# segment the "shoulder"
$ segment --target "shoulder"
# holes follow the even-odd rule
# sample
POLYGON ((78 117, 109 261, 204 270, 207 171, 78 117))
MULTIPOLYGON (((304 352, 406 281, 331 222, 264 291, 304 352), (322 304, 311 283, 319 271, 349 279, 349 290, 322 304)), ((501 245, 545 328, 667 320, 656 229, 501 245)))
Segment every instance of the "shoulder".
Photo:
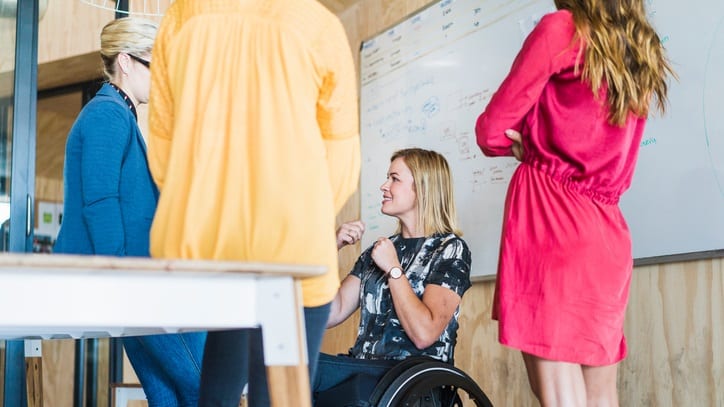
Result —
POLYGON ((567 10, 560 10, 544 15, 536 26, 530 36, 542 36, 548 38, 549 40, 559 38, 564 41, 569 42, 573 37, 576 30, 575 24, 572 13, 567 10))
POLYGON ((118 103, 112 96, 107 95, 97 94, 82 110, 74 126, 75 132, 80 132, 80 136, 85 140, 90 134, 94 138, 103 139, 125 137, 130 137, 135 124, 135 119, 126 105, 122 103, 118 103))
POLYGON ((435 254, 439 261, 453 260, 454 259, 461 260, 467 264, 471 264, 471 252, 466 242, 460 237, 451 233, 433 236, 433 240, 428 242, 432 244, 431 250, 434 250, 435 254))
POLYGON ((578 55, 581 43, 577 40, 576 27, 571 12, 567 10, 561 10, 544 15, 526 39, 521 52, 529 56, 529 61, 535 61, 540 64, 544 64, 550 63, 553 71, 559 70, 559 65, 568 66, 571 62, 569 57, 578 55))
POLYGON ((101 133, 109 135, 122 130, 131 129, 132 119, 129 115, 128 107, 120 105, 108 98, 100 97, 96 97, 84 107, 78 119, 82 131, 97 130, 101 133))
POLYGON ((192 12, 189 5, 185 2, 175 1, 167 8, 159 24, 154 45, 157 47, 159 43, 170 41, 175 34, 182 28, 183 15, 185 11, 188 15, 192 12))
POLYGON ((465 292, 471 285, 470 278, 472 260, 470 251, 466 242, 458 236, 453 234, 447 234, 443 235, 437 235, 439 240, 432 259, 430 275, 426 278, 428 283, 436 284, 451 289, 462 297, 465 292))
POLYGON ((87 105, 90 109, 92 107, 94 112, 101 112, 107 114, 119 115, 129 119, 133 119, 133 115, 123 98, 108 84, 104 84, 87 105))
POLYGON ((575 27, 572 13, 568 10, 557 10, 557 11, 546 14, 542 17, 536 27, 549 30, 559 30, 568 28, 575 27))
POLYGON ((460 250, 469 251, 468 246, 464 239, 457 235, 453 233, 446 234, 441 234, 435 235, 430 238, 437 246, 443 248, 448 247, 459 248, 460 250))
POLYGON ((345 47, 349 49, 349 44, 346 31, 340 19, 328 9, 315 0, 293 0, 295 10, 290 18, 296 20, 297 28, 304 31, 309 35, 311 49, 317 52, 328 56, 336 62, 340 57, 340 53, 345 47))
POLYGON ((126 116, 132 114, 121 97, 107 84, 102 87, 83 109, 82 112, 88 115, 105 115, 110 114, 115 115, 126 116))

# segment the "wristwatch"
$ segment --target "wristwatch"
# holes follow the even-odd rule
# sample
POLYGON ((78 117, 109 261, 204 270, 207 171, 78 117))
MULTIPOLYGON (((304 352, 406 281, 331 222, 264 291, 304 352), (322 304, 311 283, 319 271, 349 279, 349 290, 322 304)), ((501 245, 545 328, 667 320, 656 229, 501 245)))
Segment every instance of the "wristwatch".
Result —
POLYGON ((403 272, 401 268, 396 266, 390 269, 388 273, 388 277, 395 279, 399 279, 403 274, 403 272))

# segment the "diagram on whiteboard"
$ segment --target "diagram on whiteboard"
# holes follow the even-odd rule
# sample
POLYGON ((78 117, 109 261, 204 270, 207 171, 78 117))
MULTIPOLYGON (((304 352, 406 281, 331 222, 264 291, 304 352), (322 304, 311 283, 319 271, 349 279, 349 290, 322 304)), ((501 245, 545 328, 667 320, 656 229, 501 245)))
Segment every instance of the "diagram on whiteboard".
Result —
POLYGON ((380 213, 381 192, 379 188, 385 180, 391 154, 400 148, 419 147, 438 151, 446 157, 452 169, 460 226, 473 254, 473 275, 495 275, 505 193, 510 179, 518 164, 513 158, 488 158, 483 155, 477 145, 474 130, 476 120, 507 73, 511 63, 527 34, 545 13, 553 10, 552 1, 447 1, 434 4, 402 23, 364 42, 361 51, 361 127, 363 160, 361 189, 362 197, 362 219, 368 224, 362 246, 366 247, 380 236, 389 236, 395 232, 396 220, 380 213))
MULTIPOLYGON (((380 214, 381 185, 385 180, 391 154, 400 148, 419 147, 435 150, 443 154, 451 165, 460 225, 473 256, 472 272, 473 276, 493 276, 496 272, 504 201, 509 181, 518 164, 513 158, 486 158, 477 147, 474 130, 476 120, 507 73, 524 39, 544 14, 554 10, 553 0, 444 0, 431 5, 402 22, 363 42, 360 52, 360 110, 362 146, 361 215, 368 228, 362 242, 364 249, 379 236, 389 236, 395 232, 396 220, 380 214)), ((631 189, 622 196, 621 207, 632 234, 634 258, 645 258, 724 249, 724 104, 720 101, 724 88, 724 0, 710 0, 687 3, 685 14, 677 1, 647 0, 647 10, 680 79, 669 84, 669 105, 664 116, 653 114, 647 124, 631 189)))
POLYGON ((694 3, 683 13, 675 1, 651 0, 647 3, 652 21, 665 47, 678 78, 669 82, 669 104, 664 116, 655 113, 648 121, 632 186, 622 197, 621 206, 632 234, 634 258, 644 258, 709 251, 724 249, 724 139, 724 106, 721 102, 721 96, 724 91, 724 79, 721 74, 724 70, 724 1, 703 1, 694 3))

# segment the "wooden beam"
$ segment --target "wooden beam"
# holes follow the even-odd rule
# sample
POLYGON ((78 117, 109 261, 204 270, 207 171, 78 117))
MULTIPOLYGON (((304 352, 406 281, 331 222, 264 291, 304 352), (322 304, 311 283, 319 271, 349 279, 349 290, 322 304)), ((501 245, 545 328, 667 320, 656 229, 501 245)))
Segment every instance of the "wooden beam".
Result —
MULTIPOLYGON (((102 77, 102 64, 99 52, 90 52, 90 53, 79 55, 50 62, 44 63, 38 65, 38 81, 37 85, 38 91, 47 90, 81 83, 98 79, 102 77)), ((6 71, 0 73, 0 98, 12 96, 14 71, 6 71)))

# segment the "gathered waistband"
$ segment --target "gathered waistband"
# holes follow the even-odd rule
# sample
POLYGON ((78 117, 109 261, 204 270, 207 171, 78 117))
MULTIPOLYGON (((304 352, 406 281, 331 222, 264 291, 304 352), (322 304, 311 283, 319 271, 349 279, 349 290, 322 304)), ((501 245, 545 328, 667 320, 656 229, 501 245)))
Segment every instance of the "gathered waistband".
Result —
POLYGON ((615 205, 619 202, 621 194, 614 192, 601 192, 590 187, 568 175, 560 173, 553 168, 537 161, 532 160, 530 161, 521 162, 521 165, 526 165, 533 169, 541 172, 567 188, 580 194, 588 197, 597 202, 608 205, 615 205))

